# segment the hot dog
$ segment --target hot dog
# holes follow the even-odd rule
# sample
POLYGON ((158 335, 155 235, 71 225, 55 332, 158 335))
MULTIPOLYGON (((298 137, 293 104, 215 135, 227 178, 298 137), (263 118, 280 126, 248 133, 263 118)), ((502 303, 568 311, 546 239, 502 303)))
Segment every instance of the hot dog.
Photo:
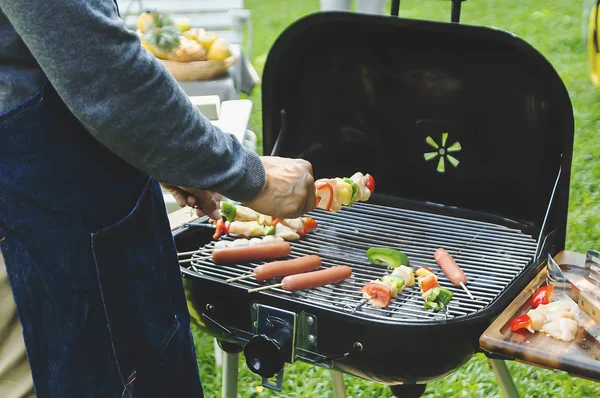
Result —
POLYGON ((347 266, 336 266, 328 269, 287 276, 282 281, 284 291, 285 290, 291 291, 307 289, 334 283, 340 282, 350 277, 352 273, 352 269, 347 266))
POLYGON ((253 273, 256 280, 262 281, 278 277, 284 277, 290 275, 302 273, 314 270, 321 266, 321 258, 316 255, 309 255, 289 260, 277 261, 258 266, 254 269, 253 273))
POLYGON ((276 242, 265 244, 252 246, 215 249, 212 253, 212 259, 215 264, 223 264, 240 263, 259 260, 269 260, 281 258, 288 256, 291 251, 291 247, 289 243, 285 242, 276 242))
POLYGON ((438 248, 434 254, 434 258, 437 263, 446 275, 454 285, 459 286, 461 282, 466 285, 467 279, 465 274, 458 266, 450 254, 446 250, 442 248, 438 248))

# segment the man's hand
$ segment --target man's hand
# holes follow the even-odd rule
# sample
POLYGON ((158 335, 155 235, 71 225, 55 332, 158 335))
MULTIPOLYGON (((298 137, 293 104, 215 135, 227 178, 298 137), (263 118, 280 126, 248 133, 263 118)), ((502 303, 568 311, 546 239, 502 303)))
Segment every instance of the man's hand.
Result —
POLYGON ((312 165, 305 160, 266 156, 261 158, 266 171, 267 181, 262 191, 253 200, 243 203, 258 212, 280 218, 293 218, 298 217, 314 209, 316 205, 316 197, 312 165))
POLYGON ((171 193, 180 207, 190 206, 196 208, 196 214, 200 217, 207 215, 214 220, 222 219, 219 209, 219 205, 221 198, 219 194, 203 190, 198 190, 167 184, 161 184, 162 187, 171 193))

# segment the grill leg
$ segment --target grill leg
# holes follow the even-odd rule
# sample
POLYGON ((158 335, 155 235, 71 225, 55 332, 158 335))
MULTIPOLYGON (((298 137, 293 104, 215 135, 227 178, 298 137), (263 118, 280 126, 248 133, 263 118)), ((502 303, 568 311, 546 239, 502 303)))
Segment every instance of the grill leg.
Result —
POLYGON ((220 368, 222 367, 223 357, 223 350, 219 347, 217 339, 215 337, 214 342, 214 348, 215 362, 217 367, 220 368))
POLYGON ((223 362, 222 385, 222 398, 237 398, 238 372, 238 363, 239 353, 231 353, 223 351, 223 362))
POLYGON ((334 398, 346 398, 346 394, 344 382, 342 373, 332 370, 330 370, 331 379, 332 383, 333 394, 334 398))
POLYGON ((505 362, 503 360, 491 359, 487 359, 491 367, 506 398, 519 398, 520 396, 508 369, 505 362))

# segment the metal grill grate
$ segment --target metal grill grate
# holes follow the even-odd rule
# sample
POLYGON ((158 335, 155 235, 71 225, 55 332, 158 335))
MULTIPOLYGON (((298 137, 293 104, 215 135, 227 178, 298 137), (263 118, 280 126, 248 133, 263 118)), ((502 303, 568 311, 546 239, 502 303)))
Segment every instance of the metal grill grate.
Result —
MULTIPOLYGON (((318 221, 319 228, 300 241, 292 243, 292 258, 310 254, 318 254, 322 259, 323 267, 342 265, 352 266, 353 272, 351 278, 339 284, 295 292, 274 289, 260 294, 291 297, 300 302, 307 302, 341 312, 351 313, 358 308, 354 315, 366 319, 382 319, 389 322, 394 320, 416 322, 461 317, 473 314, 487 307, 523 269, 532 260, 536 246, 536 240, 522 231, 491 223, 456 217, 358 202, 351 209, 345 208, 335 214, 318 209, 309 214, 318 221), (359 307, 362 297, 360 290, 363 285, 390 272, 384 265, 373 265, 366 258, 365 251, 374 246, 389 247, 403 251, 409 256, 412 267, 425 266, 431 268, 438 276, 440 285, 453 291, 454 296, 446 314, 424 309, 418 286, 407 288, 385 309, 377 309, 366 305, 359 307), (471 300, 463 290, 452 285, 433 259, 433 253, 439 246, 448 250, 467 276, 469 289, 477 300, 471 300)), ((222 281, 251 272, 260 262, 240 265, 218 266, 208 260, 199 258, 188 264, 189 269, 198 276, 222 281)), ((274 283, 278 281, 257 282, 251 279, 233 283, 244 289, 274 283)), ((208 250, 214 248, 214 241, 204 247, 208 250)))

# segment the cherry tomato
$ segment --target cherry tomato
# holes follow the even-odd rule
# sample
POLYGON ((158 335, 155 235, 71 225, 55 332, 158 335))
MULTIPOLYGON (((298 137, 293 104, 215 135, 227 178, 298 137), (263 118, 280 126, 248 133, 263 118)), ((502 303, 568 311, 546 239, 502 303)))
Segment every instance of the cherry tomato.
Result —
POLYGON ((381 283, 374 282, 370 282, 361 288, 361 293, 369 298, 370 304, 378 308, 383 308, 388 306, 390 302, 392 295, 391 289, 387 286, 381 283))
POLYGON ((367 174, 365 175, 366 183, 365 181, 367 189, 372 193, 375 189, 375 181, 373 177, 369 174, 367 174))

